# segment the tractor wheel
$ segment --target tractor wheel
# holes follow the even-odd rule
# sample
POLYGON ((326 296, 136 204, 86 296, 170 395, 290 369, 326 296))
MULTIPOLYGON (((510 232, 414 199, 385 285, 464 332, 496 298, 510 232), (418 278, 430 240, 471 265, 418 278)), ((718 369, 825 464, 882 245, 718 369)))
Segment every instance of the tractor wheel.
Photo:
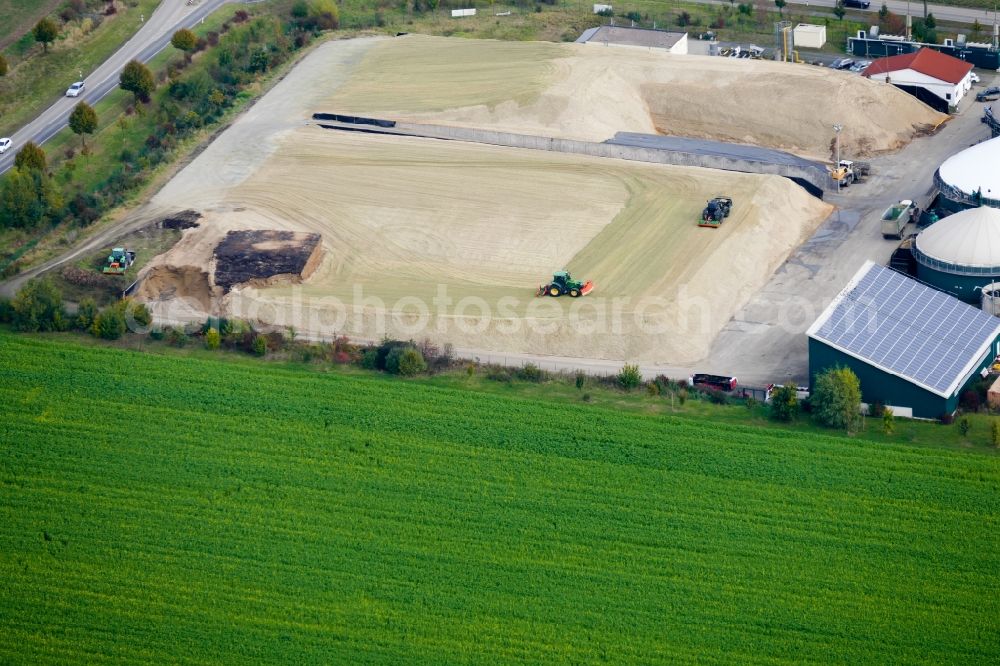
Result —
POLYGON ((569 291, 569 295, 574 298, 578 297, 582 294, 581 293, 579 289, 572 289, 569 291))
POLYGON ((551 286, 548 291, 548 294, 553 297, 559 297, 561 294, 561 290, 556 286, 551 286))

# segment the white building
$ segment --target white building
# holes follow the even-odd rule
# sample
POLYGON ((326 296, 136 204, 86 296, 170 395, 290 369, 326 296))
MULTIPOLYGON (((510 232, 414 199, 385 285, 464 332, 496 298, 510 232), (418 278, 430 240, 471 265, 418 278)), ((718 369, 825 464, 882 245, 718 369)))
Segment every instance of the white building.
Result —
POLYGON ((826 27, 821 25, 805 24, 800 23, 793 29, 794 43, 796 47, 818 49, 823 47, 826 41, 826 27))
POLYGON ((967 62, 942 53, 930 48, 925 47, 913 53, 882 58, 876 60, 864 70, 863 75, 878 80, 884 80, 916 96, 926 103, 940 110, 945 110, 949 107, 955 107, 972 87, 971 76, 973 66, 967 62), (935 105, 935 98, 941 101, 935 105))

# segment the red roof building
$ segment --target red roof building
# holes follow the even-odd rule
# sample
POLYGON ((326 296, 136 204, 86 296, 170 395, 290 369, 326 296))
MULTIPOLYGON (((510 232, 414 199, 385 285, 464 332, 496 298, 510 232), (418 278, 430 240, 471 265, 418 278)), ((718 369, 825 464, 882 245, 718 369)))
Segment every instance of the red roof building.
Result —
POLYGON ((886 57, 876 60, 862 72, 863 76, 877 80, 885 80, 913 94, 930 105, 941 110, 956 106, 971 87, 971 74, 973 67, 970 63, 929 48, 925 47, 913 53, 886 57), (928 92, 938 99, 940 103, 935 103, 935 99, 927 97, 928 92))

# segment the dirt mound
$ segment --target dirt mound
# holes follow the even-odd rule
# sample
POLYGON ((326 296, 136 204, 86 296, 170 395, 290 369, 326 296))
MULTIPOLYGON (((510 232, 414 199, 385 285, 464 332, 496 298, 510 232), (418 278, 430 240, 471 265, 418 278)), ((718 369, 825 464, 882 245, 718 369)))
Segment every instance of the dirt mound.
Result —
POLYGON ((289 231, 256 230, 252 231, 230 231, 214 250, 215 267, 213 283, 228 293, 236 284, 246 284, 261 287, 287 280, 300 281, 312 274, 320 259, 320 235, 316 233, 297 233, 289 231))
POLYGON ((208 313, 212 312, 215 294, 210 282, 209 273, 205 270, 192 265, 178 266, 161 264, 150 267, 143 275, 135 293, 137 299, 147 301, 161 301, 184 300, 208 313))
POLYGON ((173 229, 182 230, 197 227, 201 216, 199 212, 189 209, 167 216, 160 219, 158 223, 163 229, 173 229))
POLYGON ((488 41, 411 36, 379 42, 371 48, 352 78, 315 111, 353 113, 588 140, 606 140, 621 130, 718 139, 777 148, 820 159, 829 159, 833 124, 843 125, 842 150, 845 155, 860 156, 899 149, 917 133, 947 118, 893 86, 849 73, 806 65, 702 56, 679 56, 626 48, 606 48, 583 44, 497 43, 488 41))

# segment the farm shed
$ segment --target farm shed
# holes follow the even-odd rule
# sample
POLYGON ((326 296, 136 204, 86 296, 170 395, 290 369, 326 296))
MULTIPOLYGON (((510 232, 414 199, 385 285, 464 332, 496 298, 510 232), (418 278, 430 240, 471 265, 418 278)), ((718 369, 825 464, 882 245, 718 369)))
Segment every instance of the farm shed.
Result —
POLYGON ((913 95, 933 108, 943 112, 957 105, 972 86, 971 77, 973 64, 929 48, 922 48, 914 53, 886 57, 877 59, 862 72, 863 76, 890 83, 913 95))
POLYGON ((654 50, 675 54, 688 54, 688 36, 686 32, 672 32, 654 29, 617 26, 600 26, 586 30, 576 42, 594 45, 627 47, 654 50))
POLYGON ((1000 351, 1000 319, 893 270, 868 261, 807 331, 810 380, 828 368, 844 366, 853 370, 860 380, 863 400, 870 404, 877 402, 893 407, 895 415, 922 418, 936 418, 956 411, 960 394, 971 381, 978 379, 1000 351))
POLYGON ((794 28, 793 33, 794 43, 797 47, 817 49, 822 48, 826 42, 826 27, 821 25, 807 24, 800 23, 794 28))

